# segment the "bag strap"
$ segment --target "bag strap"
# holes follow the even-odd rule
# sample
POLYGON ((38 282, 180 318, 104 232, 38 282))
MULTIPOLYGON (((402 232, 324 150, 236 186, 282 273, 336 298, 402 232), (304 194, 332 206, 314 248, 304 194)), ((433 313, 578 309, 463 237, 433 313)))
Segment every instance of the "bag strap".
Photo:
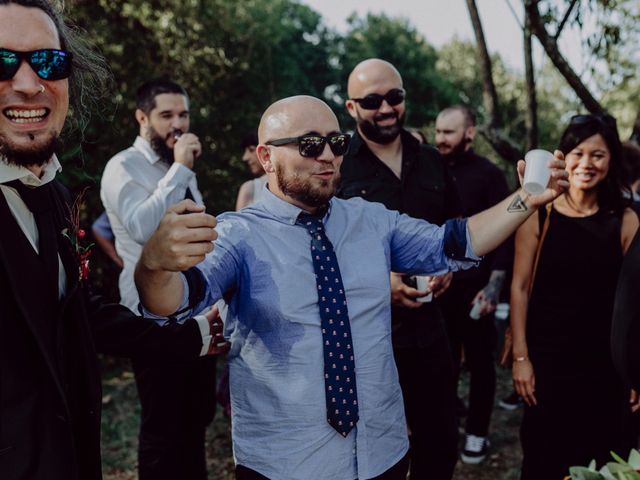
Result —
POLYGON ((546 236, 549 227, 552 207, 552 201, 546 205, 546 216, 544 222, 542 226, 539 241, 536 250, 531 279, 529 286, 529 296, 532 290, 536 274, 543 242, 546 236))

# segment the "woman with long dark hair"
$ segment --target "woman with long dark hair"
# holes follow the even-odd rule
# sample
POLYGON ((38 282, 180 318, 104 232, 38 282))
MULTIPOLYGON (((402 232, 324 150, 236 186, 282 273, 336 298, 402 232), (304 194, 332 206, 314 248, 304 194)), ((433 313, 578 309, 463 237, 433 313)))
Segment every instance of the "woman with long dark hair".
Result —
POLYGON ((610 116, 578 115, 572 118, 560 141, 559 149, 565 155, 570 187, 547 208, 542 208, 520 227, 516 235, 514 270, 511 292, 511 323, 513 335, 513 379, 515 387, 526 403, 521 432, 523 455, 522 480, 562 480, 571 465, 588 464, 593 458, 599 463, 607 461, 611 450, 626 456, 631 446, 629 391, 619 379, 613 367, 609 342, 614 295, 621 262, 638 227, 638 217, 628 206, 620 174, 621 146, 614 119, 610 116))

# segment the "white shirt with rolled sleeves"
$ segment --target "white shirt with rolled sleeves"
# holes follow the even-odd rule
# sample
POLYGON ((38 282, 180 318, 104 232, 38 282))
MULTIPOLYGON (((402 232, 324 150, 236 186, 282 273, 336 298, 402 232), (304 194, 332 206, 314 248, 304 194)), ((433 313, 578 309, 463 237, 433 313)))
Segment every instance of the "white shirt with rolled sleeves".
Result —
POLYGON ((121 303, 134 311, 138 309, 139 297, 134 282, 134 270, 144 244, 158 226, 168 207, 184 199, 188 187, 196 203, 203 205, 202 196, 198 189, 195 172, 180 164, 174 163, 170 166, 161 160, 151 147, 148 141, 138 136, 133 145, 110 159, 105 168, 101 183, 101 199, 115 235, 115 244, 118 255, 123 259, 124 267, 120 275, 119 284, 121 303))

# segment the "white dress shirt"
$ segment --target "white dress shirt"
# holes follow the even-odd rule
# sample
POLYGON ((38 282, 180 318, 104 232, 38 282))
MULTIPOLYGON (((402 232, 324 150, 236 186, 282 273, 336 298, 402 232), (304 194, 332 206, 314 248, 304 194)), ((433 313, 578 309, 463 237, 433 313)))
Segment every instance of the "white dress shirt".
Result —
MULTIPOLYGON (((62 168, 55 154, 43 167, 42 176, 39 178, 31 171, 25 167, 7 163, 2 156, 0 159, 0 183, 11 182, 9 181, 18 180, 29 187, 36 188, 46 184, 54 179, 56 175, 62 168)), ((16 221, 36 252, 39 253, 39 235, 36 224, 34 215, 28 208, 18 193, 14 188, 4 185, 0 185, 0 189, 4 195, 10 210, 16 221)), ((63 296, 66 291, 66 276, 64 267, 58 255, 59 268, 58 266, 58 281, 59 299, 63 296)))
POLYGON ((168 207, 184 199, 188 187, 196 203, 203 204, 202 196, 198 190, 195 173, 188 168, 178 163, 174 163, 170 166, 161 160, 151 147, 148 141, 138 136, 133 146, 119 153, 109 160, 103 174, 101 184, 101 197, 115 236, 115 244, 118 255, 123 259, 124 267, 119 279, 121 303, 134 311, 138 311, 139 296, 134 283, 134 270, 144 244, 158 226, 168 207))

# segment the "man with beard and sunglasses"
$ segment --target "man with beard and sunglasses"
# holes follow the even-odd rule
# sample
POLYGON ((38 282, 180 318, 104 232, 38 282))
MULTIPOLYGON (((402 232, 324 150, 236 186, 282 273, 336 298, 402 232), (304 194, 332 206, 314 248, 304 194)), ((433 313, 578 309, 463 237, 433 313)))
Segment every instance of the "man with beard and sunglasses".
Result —
POLYGON ((74 120, 87 118, 86 99, 100 91, 100 81, 107 74, 103 63, 85 44, 80 34, 65 23, 61 14, 49 0, 0 0, 0 221, 3 231, 0 241, 0 479, 5 480, 101 480, 100 443, 101 384, 97 351, 109 354, 183 358, 195 358, 211 349, 210 326, 213 316, 162 327, 138 317, 121 305, 109 304, 90 294, 88 273, 78 256, 78 248, 86 247, 83 231, 73 216, 71 195, 55 177, 62 167, 55 155, 57 140, 68 119, 69 104, 73 105, 74 120))
MULTIPOLYGON (((198 189, 193 165, 201 153, 201 146, 197 136, 189 132, 189 99, 183 87, 170 80, 157 79, 144 83, 137 92, 135 117, 139 125, 139 134, 131 147, 115 155, 106 165, 101 182, 101 197, 115 235, 116 251, 125 263, 119 281, 121 303, 137 312, 139 301, 133 278, 134 270, 145 242, 157 227, 168 207, 186 198, 193 200, 199 205, 203 204, 202 196, 198 189)), ((204 445, 206 426, 213 420, 215 409, 216 356, 177 363, 171 360, 163 362, 141 358, 133 358, 133 366, 141 404, 141 425, 139 434, 138 471, 141 480, 182 478, 186 480, 205 480, 207 476, 204 445)))
POLYGON ((411 274, 436 274, 472 266, 516 229, 537 207, 560 194, 568 186, 560 152, 551 164, 552 185, 541 195, 523 199, 520 191, 471 219, 450 219, 441 227, 386 209, 383 205, 356 198, 348 200, 334 198, 342 160, 350 139, 341 131, 336 117, 327 104, 314 97, 298 96, 277 101, 266 110, 260 122, 257 154, 269 180, 264 199, 238 212, 225 213, 216 219, 188 200, 170 208, 147 243, 136 268, 136 281, 142 304, 156 314, 185 315, 223 297, 229 308, 224 330, 232 345, 229 355, 232 408, 232 434, 237 480, 349 480, 358 479, 405 480, 407 468, 407 428, 391 341, 390 270, 411 274))
MULTIPOLYGON (((339 194, 344 198, 361 197, 369 201, 382 203, 388 208, 439 225, 450 219, 462 215, 456 187, 439 153, 432 146, 422 145, 403 126, 405 114, 405 93, 401 76, 393 65, 380 59, 367 59, 358 64, 349 76, 347 110, 357 123, 356 133, 341 168, 342 182, 339 194)), ((437 302, 426 299, 440 296, 450 282, 451 274, 424 279, 427 289, 411 281, 417 278, 391 272, 392 336, 394 351, 410 433, 411 451, 411 479, 450 480, 457 458, 457 429, 453 385, 453 365, 443 319, 437 302)))
MULTIPOLYGON (((511 242, 507 242, 485 257, 478 268, 471 271, 455 273, 451 286, 441 298, 441 305, 445 316, 448 333, 454 358, 456 389, 458 381, 462 352, 464 348, 465 364, 470 376, 468 413, 465 430, 465 441, 461 454, 462 462, 474 464, 482 462, 486 457, 489 445, 488 434, 496 387, 495 356, 497 333, 493 314, 499 301, 506 275, 511 268, 513 253, 511 242)), ((464 216, 470 216, 483 210, 508 195, 509 189, 503 172, 488 159, 477 154, 471 146, 476 133, 476 116, 467 106, 455 105, 441 111, 437 117, 435 138, 437 146, 456 180, 464 216)))

